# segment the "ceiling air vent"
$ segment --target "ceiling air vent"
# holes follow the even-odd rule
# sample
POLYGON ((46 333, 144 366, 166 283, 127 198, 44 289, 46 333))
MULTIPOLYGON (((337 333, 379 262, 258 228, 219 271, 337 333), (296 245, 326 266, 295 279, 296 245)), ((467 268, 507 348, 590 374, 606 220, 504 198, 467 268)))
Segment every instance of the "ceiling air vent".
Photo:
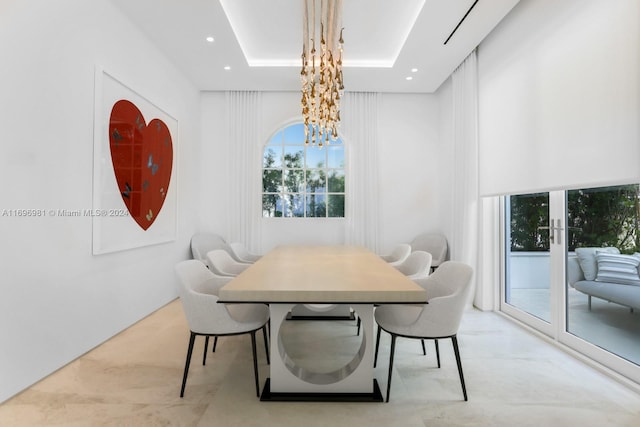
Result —
POLYGON ((444 42, 445 46, 448 42, 456 32, 461 25, 467 17, 473 8, 475 7, 479 0, 475 0, 453 30, 444 42))

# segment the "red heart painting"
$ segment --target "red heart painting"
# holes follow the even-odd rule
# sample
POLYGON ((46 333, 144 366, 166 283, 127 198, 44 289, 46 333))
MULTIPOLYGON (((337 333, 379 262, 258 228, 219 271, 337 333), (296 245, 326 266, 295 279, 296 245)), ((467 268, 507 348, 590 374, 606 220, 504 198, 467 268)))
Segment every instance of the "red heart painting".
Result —
POLYGON ((114 105, 111 112, 109 126, 109 137, 112 162, 118 187, 123 200, 131 216, 143 230, 147 230, 156 219, 164 203, 170 183, 173 158, 173 148, 171 135, 167 126, 163 121, 156 118, 146 124, 143 116, 139 109, 131 102, 126 100, 119 100, 114 105))

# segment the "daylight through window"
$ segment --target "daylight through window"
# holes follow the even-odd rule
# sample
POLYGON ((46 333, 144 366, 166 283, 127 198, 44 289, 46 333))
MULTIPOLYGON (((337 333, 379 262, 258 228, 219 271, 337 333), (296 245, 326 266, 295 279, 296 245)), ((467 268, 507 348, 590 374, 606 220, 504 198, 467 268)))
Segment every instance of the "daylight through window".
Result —
POLYGON ((305 146, 304 126, 301 122, 284 128, 274 135, 265 147, 263 154, 262 203, 263 217, 344 217, 345 195, 344 144, 340 138, 321 148, 314 146, 305 146))

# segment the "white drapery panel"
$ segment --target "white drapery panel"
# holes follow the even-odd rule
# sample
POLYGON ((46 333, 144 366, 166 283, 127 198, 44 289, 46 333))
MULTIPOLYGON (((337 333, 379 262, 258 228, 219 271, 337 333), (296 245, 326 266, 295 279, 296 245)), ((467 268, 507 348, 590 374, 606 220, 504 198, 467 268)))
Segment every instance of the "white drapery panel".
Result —
POLYGON ((475 49, 452 74, 454 143, 453 188, 453 224, 451 248, 451 258, 468 264, 477 272, 478 246, 478 93, 477 60, 475 49))
POLYGON ((345 218, 346 223, 345 234, 345 240, 346 244, 363 246, 378 253, 379 213, 378 194, 379 190, 378 181, 378 158, 377 154, 378 134, 378 115, 379 97, 377 93, 365 93, 358 92, 345 94, 342 103, 342 133, 344 138, 347 160, 345 197, 346 195, 345 218))
POLYGON ((261 105, 262 97, 260 92, 250 91, 231 91, 226 93, 229 152, 230 161, 228 167, 229 201, 220 200, 220 203, 229 203, 227 239, 230 242, 242 242, 250 251, 261 252, 261 168, 261 144, 259 140, 259 131, 261 127, 261 105))

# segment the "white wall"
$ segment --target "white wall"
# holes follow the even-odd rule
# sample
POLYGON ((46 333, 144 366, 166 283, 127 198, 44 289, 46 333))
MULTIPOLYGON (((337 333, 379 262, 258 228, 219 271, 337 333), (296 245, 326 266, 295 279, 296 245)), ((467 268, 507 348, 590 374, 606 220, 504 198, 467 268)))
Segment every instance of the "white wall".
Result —
POLYGON ((628 182, 640 179, 640 125, 640 3, 636 0, 522 0, 479 47, 480 186, 482 194, 500 194, 628 182))
POLYGON ((176 297, 176 291, 172 266, 179 260, 189 256, 188 241, 196 225, 200 191, 199 150, 199 94, 137 29, 107 1, 59 0, 23 0, 2 3, 0 17, 0 51, 2 55, 0 70, 0 181, 2 186, 0 205, 0 255, 2 270, 0 285, 0 402, 64 365, 176 297), (179 132, 174 138, 178 179, 173 190, 178 191, 178 241, 99 256, 92 256, 92 222, 90 217, 9 217, 5 209, 90 209, 92 204, 94 104, 94 68, 97 64, 118 76, 151 101, 179 120, 179 132))
MULTIPOLYGON (((447 169, 442 160, 443 143, 439 137, 439 101, 437 95, 415 94, 380 94, 378 146, 380 190, 380 239, 382 251, 388 251, 396 243, 409 241, 418 233, 430 230, 441 230, 444 206, 442 202, 441 169, 447 169)), ((224 236, 228 226, 228 207, 224 202, 228 196, 228 162, 220 161, 228 155, 226 125, 224 121, 225 95, 219 92, 203 93, 202 103, 203 161, 204 181, 210 190, 203 200, 203 217, 200 222, 202 229, 216 231, 224 236)), ((344 244, 344 219, 296 219, 266 218, 262 220, 262 251, 266 251, 279 244, 344 244)), ((256 149, 262 150, 262 146, 276 130, 287 124, 300 119, 299 102, 299 92, 264 92, 262 96, 262 128, 260 140, 256 142, 256 149)))

